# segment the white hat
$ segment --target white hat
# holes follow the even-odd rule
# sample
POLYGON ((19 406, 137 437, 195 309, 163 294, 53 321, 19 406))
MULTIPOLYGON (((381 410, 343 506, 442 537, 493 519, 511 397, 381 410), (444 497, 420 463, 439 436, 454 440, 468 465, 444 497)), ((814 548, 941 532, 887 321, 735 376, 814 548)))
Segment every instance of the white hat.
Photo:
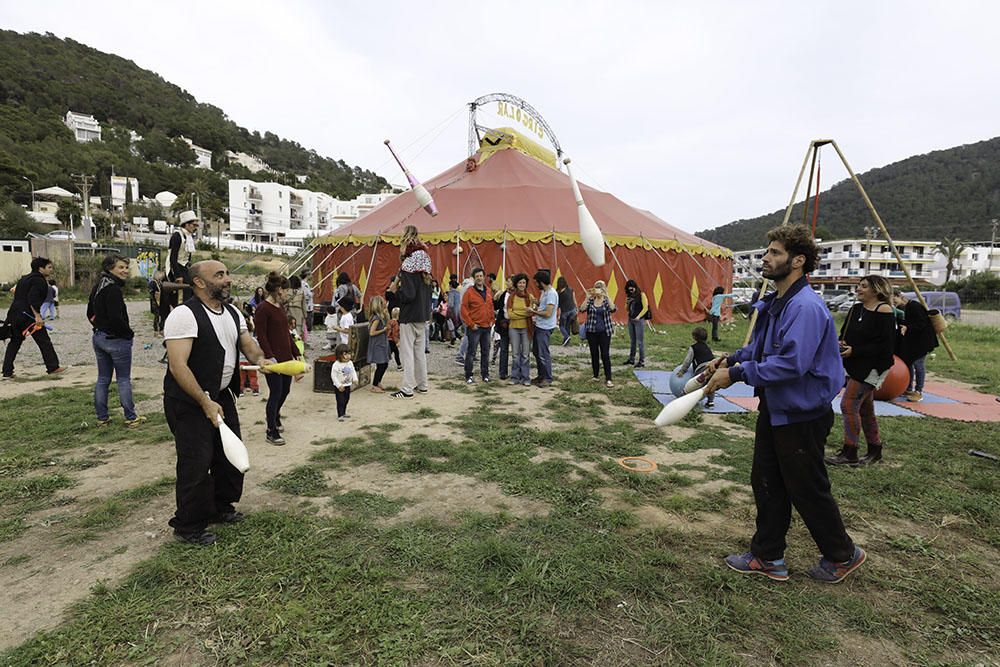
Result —
POLYGON ((188 223, 195 223, 199 222, 198 216, 195 212, 190 210, 187 210, 180 213, 179 220, 179 225, 182 226, 188 223))

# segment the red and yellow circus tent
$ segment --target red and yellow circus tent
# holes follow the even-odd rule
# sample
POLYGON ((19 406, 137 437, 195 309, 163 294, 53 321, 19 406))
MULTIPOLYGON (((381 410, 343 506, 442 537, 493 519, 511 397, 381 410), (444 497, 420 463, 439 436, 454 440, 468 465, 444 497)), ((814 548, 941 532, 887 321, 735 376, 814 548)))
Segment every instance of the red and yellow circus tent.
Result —
POLYGON ((530 276, 539 268, 550 268, 554 281, 563 275, 582 302, 584 291, 600 279, 607 283, 610 297, 623 308, 625 280, 634 279, 648 296, 655 322, 696 322, 704 320, 713 288, 732 286, 732 254, 729 250, 672 227, 649 212, 633 208, 612 195, 580 184, 583 198, 603 232, 607 245, 605 266, 597 268, 588 259, 579 240, 577 210, 568 176, 514 147, 480 152, 424 183, 441 213, 432 219, 420 206, 411 190, 393 198, 352 223, 316 240, 312 263, 318 301, 329 301, 337 274, 345 271, 364 293, 364 300, 383 292, 399 268, 399 243, 404 226, 414 224, 429 247, 436 277, 444 287, 453 274, 465 278, 476 266, 496 274, 501 285, 504 277, 523 271, 530 276))

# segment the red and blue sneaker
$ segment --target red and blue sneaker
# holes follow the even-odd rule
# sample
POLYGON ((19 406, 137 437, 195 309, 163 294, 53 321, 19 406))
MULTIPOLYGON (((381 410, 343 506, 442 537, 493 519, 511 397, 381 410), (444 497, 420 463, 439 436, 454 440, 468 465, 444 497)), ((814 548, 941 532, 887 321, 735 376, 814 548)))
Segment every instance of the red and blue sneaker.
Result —
POLYGON ((777 581, 786 581, 789 577, 788 570, 784 559, 766 560, 758 558, 751 552, 730 555, 725 558, 726 565, 735 571, 745 574, 759 574, 777 581))
POLYGON ((835 584, 840 582, 861 565, 866 559, 866 553, 862 548, 855 546, 854 554, 848 561, 841 563, 832 562, 822 556, 817 565, 810 569, 807 573, 811 578, 827 583, 835 584))

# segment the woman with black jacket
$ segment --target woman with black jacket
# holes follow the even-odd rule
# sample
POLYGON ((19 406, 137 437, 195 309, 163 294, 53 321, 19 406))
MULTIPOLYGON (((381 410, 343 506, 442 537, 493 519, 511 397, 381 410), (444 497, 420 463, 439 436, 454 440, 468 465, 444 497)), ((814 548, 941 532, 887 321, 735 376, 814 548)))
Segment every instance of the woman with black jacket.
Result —
POLYGON ((119 397, 124 413, 126 427, 136 427, 146 421, 146 417, 137 415, 133 398, 131 380, 132 350, 134 334, 131 328, 122 289, 129 274, 129 259, 119 254, 109 254, 102 260, 102 272, 90 295, 87 310, 87 316, 93 327, 92 342, 96 357, 98 373, 94 396, 97 425, 103 427, 111 424, 108 405, 109 391, 112 376, 116 377, 119 397))
POLYGON ((874 392, 880 386, 894 363, 893 352, 896 328, 894 312, 890 303, 892 292, 890 284, 882 276, 870 275, 859 280, 857 291, 857 303, 851 308, 841 329, 840 349, 847 378, 841 404, 844 429, 843 447, 839 453, 825 460, 832 465, 870 465, 882 459, 882 443, 874 410, 874 392), (867 455, 858 459, 858 443, 863 430, 868 447, 867 455))
POLYGON ((927 310, 919 301, 907 299, 897 287, 893 289, 893 304, 904 311, 903 324, 900 331, 898 355, 909 368, 909 382, 904 396, 911 402, 923 401, 922 393, 925 379, 925 356, 939 344, 927 310))

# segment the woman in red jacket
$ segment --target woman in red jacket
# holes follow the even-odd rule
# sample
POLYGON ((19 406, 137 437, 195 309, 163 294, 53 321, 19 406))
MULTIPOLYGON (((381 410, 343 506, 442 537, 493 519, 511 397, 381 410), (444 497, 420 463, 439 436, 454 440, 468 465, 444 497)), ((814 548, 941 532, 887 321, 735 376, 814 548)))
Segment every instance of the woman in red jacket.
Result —
MULTIPOLYGON (((257 306, 254 316, 255 333, 259 344, 266 357, 273 363, 287 361, 298 358, 299 354, 289 329, 289 321, 287 311, 285 307, 291 295, 290 283, 287 278, 276 273, 270 273, 265 286, 266 298, 257 306)), ((281 423, 280 410, 290 392, 292 377, 275 373, 265 374, 269 390, 269 394, 266 406, 267 442, 273 445, 284 445, 285 441, 282 436, 283 427, 281 423)))

